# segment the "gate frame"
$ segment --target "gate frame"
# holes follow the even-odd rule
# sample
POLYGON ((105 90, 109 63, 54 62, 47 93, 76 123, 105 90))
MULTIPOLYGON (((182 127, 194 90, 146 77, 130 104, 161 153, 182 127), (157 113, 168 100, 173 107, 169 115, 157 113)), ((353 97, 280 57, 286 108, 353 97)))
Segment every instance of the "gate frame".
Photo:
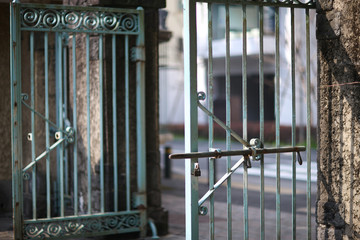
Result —
MULTIPOLYGON (((306 9, 306 29, 307 33, 306 42, 306 59, 307 69, 306 73, 307 93, 307 110, 309 114, 311 111, 309 96, 310 88, 310 72, 309 68, 310 62, 309 16, 309 9, 316 9, 316 0, 276 0, 272 1, 262 0, 258 1, 246 0, 183 0, 183 7, 184 39, 184 91, 185 139, 185 154, 189 153, 188 158, 185 159, 185 195, 186 217, 186 239, 199 239, 199 229, 198 216, 202 210, 199 207, 198 180, 195 174, 195 170, 198 166, 198 159, 195 153, 191 158, 190 154, 198 151, 198 106, 198 97, 197 86, 197 44, 196 3, 200 2, 211 4, 215 3, 222 4, 252 5, 261 6, 282 7, 291 9, 298 8, 306 9)), ((311 167, 309 163, 311 155, 311 132, 310 117, 308 113, 306 128, 307 158, 308 163, 307 168, 307 174, 310 175, 311 167)), ((307 217, 308 239, 311 239, 311 224, 310 205, 311 183, 308 178, 307 187, 307 217)), ((276 119, 276 146, 280 147, 280 121, 278 116, 276 119)), ((277 186, 277 195, 276 208, 280 210, 280 187, 281 186, 277 186)), ((275 91, 279 91, 279 71, 277 71, 275 91)), ((245 239, 248 238, 247 214, 246 212, 245 221, 245 239)), ((227 129, 224 124, 223 128, 227 130, 227 140, 230 136, 231 128, 227 129)), ((276 54, 276 67, 279 67, 279 53, 276 54)), ((280 225, 277 225, 277 238, 280 238, 280 225)), ((211 121, 215 121, 215 117, 208 114, 211 121)), ((277 167, 277 176, 280 176, 280 167, 277 167)), ((279 115, 279 106, 275 106, 277 113, 279 115)), ((247 134, 245 131, 243 139, 247 140, 247 134)), ((245 130, 247 126, 246 120, 243 124, 245 130)), ((274 103, 279 103, 279 95, 274 103)), ((244 208, 248 205, 244 198, 244 208)), ((264 208, 264 199, 261 199, 261 203, 264 208)), ((280 211, 277 214, 277 219, 280 219, 280 211)), ((261 229, 264 230, 264 225, 261 221, 261 229)), ((292 146, 295 146, 295 141, 293 137, 292 146)), ((246 64, 243 70, 246 75, 246 64)), ((264 238, 263 230, 260 237, 264 238)), ((213 185, 213 179, 208 182, 213 185)), ((244 163, 244 170, 248 167, 244 163)), ((278 155, 278 163, 279 165, 280 156, 278 155)), ((261 217, 265 216, 262 210, 261 217)), ((278 19, 279 12, 275 15, 278 19)), ((259 21, 263 24, 263 19, 259 21)), ((246 41, 244 43, 246 51, 246 41)), ((293 126, 292 131, 296 131, 293 126)), ((276 23, 279 24, 279 18, 276 23)), ((278 38, 278 29, 276 34, 278 38)), ((246 34, 243 38, 246 40, 246 34)), ((295 153, 292 157, 295 158, 295 153)), ((244 175, 248 172, 244 172, 244 175)), ((247 180, 244 184, 247 184, 247 180)))
MULTIPOLYGON (((23 169, 22 158, 23 154, 22 145, 22 103, 21 80, 21 31, 20 8, 27 5, 32 7, 41 6, 61 6, 62 10, 67 7, 63 5, 45 4, 21 4, 19 0, 13 0, 10 4, 10 72, 11 94, 11 133, 12 155, 12 193, 13 215, 14 239, 24 239, 24 229, 25 223, 23 209, 23 169)), ((136 142, 137 152, 137 192, 133 192, 134 200, 133 205, 139 209, 130 212, 139 214, 139 229, 141 238, 146 236, 147 214, 146 210, 147 206, 146 187, 146 131, 145 105, 146 101, 145 96, 145 33, 144 10, 141 6, 136 9, 138 12, 138 31, 136 41, 136 46, 131 57, 136 66, 136 118, 137 138, 136 142)), ((127 211, 111 212, 103 214, 95 214, 83 216, 66 216, 61 219, 57 219, 57 221, 67 221, 76 218, 82 218, 103 217, 116 215, 120 216, 127 213, 127 211)), ((79 9, 83 8, 84 10, 92 8, 105 11, 110 8, 70 6, 79 9)), ((94 234, 79 234, 75 236, 90 236, 108 235, 103 233, 94 234)), ((51 218, 46 218, 41 222, 51 222, 51 218)), ((72 237, 67 234, 60 237, 72 237)), ((67 31, 71 33, 77 31, 67 31)), ((111 234, 116 234, 113 230, 111 234)), ((33 220, 27 220, 29 223, 33 220)), ((127 232, 126 230, 120 233, 127 232)))

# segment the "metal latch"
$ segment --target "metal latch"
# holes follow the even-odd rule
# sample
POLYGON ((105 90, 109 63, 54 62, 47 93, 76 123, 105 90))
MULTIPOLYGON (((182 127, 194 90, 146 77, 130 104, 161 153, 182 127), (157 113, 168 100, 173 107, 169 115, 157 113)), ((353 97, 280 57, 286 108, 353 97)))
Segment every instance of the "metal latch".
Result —
MULTIPOLYGON (((171 159, 178 159, 199 158, 219 158, 227 156, 255 156, 265 154, 281 153, 290 152, 297 152, 299 156, 301 151, 305 151, 307 149, 303 146, 297 146, 299 147, 294 146, 296 147, 288 147, 266 148, 254 148, 238 150, 220 151, 198 152, 182 153, 176 154, 172 154, 168 157, 171 159)), ((298 161, 301 166, 302 160, 300 155, 298 161)), ((196 165, 195 168, 196 170, 196 165)))

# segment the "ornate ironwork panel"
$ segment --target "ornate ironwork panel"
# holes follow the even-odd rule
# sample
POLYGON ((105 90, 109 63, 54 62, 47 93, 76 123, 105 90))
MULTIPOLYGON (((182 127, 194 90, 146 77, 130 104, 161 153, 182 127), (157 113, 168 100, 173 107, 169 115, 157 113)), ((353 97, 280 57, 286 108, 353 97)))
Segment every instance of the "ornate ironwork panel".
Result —
POLYGON ((139 212, 133 212, 128 214, 99 216, 73 217, 64 219, 58 219, 31 221, 26 221, 25 226, 24 239, 33 239, 56 238, 60 238, 73 237, 74 235, 89 236, 101 235, 105 233, 134 232, 139 231, 140 223, 140 216, 139 212))
POLYGON ((270 0, 272 1, 266 0, 260 0, 256 1, 252 0, 195 0, 198 2, 218 3, 223 4, 243 4, 247 5, 268 6, 286 7, 301 8, 316 8, 316 1, 314 0, 270 0))
POLYGON ((44 7, 40 5, 34 5, 22 4, 20 9, 21 23, 21 29, 28 31, 46 31, 69 32, 109 33, 114 34, 139 34, 139 11, 135 10, 109 11, 105 8, 90 8, 66 7, 55 5, 48 5, 44 7))

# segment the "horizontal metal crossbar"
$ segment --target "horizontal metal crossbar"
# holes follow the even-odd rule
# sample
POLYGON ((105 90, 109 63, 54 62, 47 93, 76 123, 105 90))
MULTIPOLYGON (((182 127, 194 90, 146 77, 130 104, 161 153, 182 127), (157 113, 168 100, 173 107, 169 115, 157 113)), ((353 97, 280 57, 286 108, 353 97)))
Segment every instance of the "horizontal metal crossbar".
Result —
POLYGON ((183 153, 173 154, 169 155, 170 159, 179 159, 200 158, 220 158, 224 156, 241 156, 239 155, 248 156, 252 155, 265 154, 277 153, 294 152, 298 152, 305 151, 307 147, 301 146, 297 146, 299 147, 291 147, 269 148, 254 148, 239 150, 224 151, 202 152, 183 153))
POLYGON ((278 7, 297 8, 314 9, 316 8, 316 4, 315 0, 300 1, 298 0, 274 0, 276 1, 260 0, 256 1, 250 0, 195 0, 198 2, 216 3, 223 4, 235 4, 254 5, 261 6, 278 7))

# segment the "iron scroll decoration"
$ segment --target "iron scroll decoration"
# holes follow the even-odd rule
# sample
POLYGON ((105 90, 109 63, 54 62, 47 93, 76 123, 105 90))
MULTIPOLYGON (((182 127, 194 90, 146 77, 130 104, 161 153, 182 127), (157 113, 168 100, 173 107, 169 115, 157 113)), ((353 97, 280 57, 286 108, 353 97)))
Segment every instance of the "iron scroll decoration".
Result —
POLYGON ((134 33, 139 33, 139 17, 138 13, 124 12, 87 11, 85 11, 74 9, 60 9, 23 7, 20 11, 21 21, 21 26, 23 30, 48 31, 84 32, 90 31, 93 33, 119 33, 123 34, 134 33))
POLYGON ((136 213, 134 214, 115 216, 108 216, 93 218, 85 218, 69 220, 59 220, 61 221, 27 223, 25 226, 24 237, 26 239, 37 239, 54 238, 54 239, 67 237, 72 236, 80 235, 84 236, 90 234, 90 235, 98 233, 111 232, 131 231, 131 229, 138 229, 140 225, 140 215, 136 213))
POLYGON ((198 2, 205 2, 214 3, 227 4, 225 3, 232 4, 243 4, 256 5, 271 6, 275 7, 277 6, 282 7, 286 7, 307 8, 315 8, 316 6, 316 0, 195 0, 198 2))

